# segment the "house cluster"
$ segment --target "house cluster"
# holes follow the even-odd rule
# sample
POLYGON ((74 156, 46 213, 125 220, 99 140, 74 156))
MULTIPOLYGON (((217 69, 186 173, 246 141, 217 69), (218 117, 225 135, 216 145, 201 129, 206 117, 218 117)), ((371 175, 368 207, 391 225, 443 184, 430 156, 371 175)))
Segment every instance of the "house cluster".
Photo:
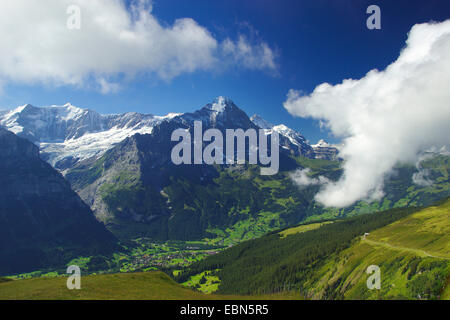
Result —
POLYGON ((182 266, 186 266, 196 261, 198 261, 201 255, 213 255, 218 253, 219 251, 210 250, 201 252, 197 251, 196 252, 190 251, 180 251, 174 252, 167 254, 160 254, 154 255, 148 254, 141 256, 136 257, 133 261, 132 264, 137 267, 143 268, 144 267, 159 267, 182 266))

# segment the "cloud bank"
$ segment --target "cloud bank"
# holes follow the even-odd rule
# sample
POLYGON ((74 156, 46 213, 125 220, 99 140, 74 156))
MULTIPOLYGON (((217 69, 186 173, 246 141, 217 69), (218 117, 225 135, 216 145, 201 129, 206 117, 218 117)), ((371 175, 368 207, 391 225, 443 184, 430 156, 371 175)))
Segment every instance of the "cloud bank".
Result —
POLYGON ((450 20, 439 23, 427 23, 414 25, 409 33, 405 48, 401 52, 397 60, 382 71, 372 70, 359 80, 347 79, 336 85, 325 83, 318 85, 310 95, 301 95, 298 91, 290 90, 283 106, 294 116, 315 118, 320 121, 336 136, 344 141, 339 155, 345 159, 343 166, 344 172, 340 180, 326 184, 316 196, 316 200, 327 206, 345 207, 361 199, 378 200, 383 194, 383 180, 391 173, 394 166, 400 162, 416 163, 420 156, 420 151, 432 148, 440 148, 450 145, 450 20))
POLYGON ((88 83, 94 83, 97 89, 103 93, 116 92, 120 86, 115 81, 132 77, 139 73, 148 73, 156 75, 160 79, 169 80, 181 74, 202 70, 214 70, 229 65, 255 70, 276 71, 275 54, 264 41, 248 41, 245 36, 241 36, 235 41, 228 38, 221 42, 213 36, 210 31, 189 17, 176 20, 171 26, 161 22, 152 14, 152 2, 147 0, 132 1, 128 8, 124 0, 42 0, 36 1, 16 0, 14 1, 0 1, 0 82, 33 83, 42 83, 54 85, 71 85, 83 87, 88 83), (73 11, 67 9, 74 5, 80 8, 80 29, 67 29, 67 20, 73 21, 73 11))

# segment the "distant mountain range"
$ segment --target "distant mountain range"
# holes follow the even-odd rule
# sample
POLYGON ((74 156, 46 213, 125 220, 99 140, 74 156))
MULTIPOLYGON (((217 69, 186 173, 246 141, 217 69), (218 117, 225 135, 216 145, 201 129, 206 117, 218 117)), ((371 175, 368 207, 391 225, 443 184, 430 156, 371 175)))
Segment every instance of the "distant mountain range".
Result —
POLYGON ((172 114, 162 117, 131 112, 117 115, 102 115, 92 110, 79 108, 68 104, 62 106, 36 107, 28 104, 0 114, 0 125, 22 137, 27 139, 36 144, 40 147, 43 158, 58 169, 66 169, 78 161, 100 155, 114 145, 128 137, 138 133, 150 133, 155 125, 177 115, 172 114))
POLYGON ((62 106, 36 107, 28 104, 9 111, 0 112, 0 125, 22 137, 27 139, 39 146, 43 158, 56 168, 63 171, 71 167, 78 162, 93 157, 99 157, 106 151, 126 138, 138 133, 143 134, 150 134, 154 127, 166 122, 189 124, 196 120, 204 122, 205 127, 241 128, 258 127, 268 131, 275 130, 282 136, 280 145, 294 155, 301 155, 311 158, 325 158, 331 160, 336 158, 338 151, 334 146, 326 146, 326 152, 319 146, 310 146, 305 138, 298 132, 283 125, 273 126, 255 114, 251 119, 228 98, 218 97, 214 102, 193 113, 180 114, 170 113, 165 116, 158 116, 133 112, 113 115, 103 115, 91 110, 78 108, 69 103, 62 106))

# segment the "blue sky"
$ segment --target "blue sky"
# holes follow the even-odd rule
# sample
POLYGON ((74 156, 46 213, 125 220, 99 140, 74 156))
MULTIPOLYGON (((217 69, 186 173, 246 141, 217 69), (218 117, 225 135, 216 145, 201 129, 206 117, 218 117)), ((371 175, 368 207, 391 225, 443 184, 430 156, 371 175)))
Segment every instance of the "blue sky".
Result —
POLYGON ((171 26, 176 19, 189 17, 208 30, 215 39, 222 41, 227 38, 236 39, 242 34, 253 43, 265 42, 276 55, 276 70, 255 70, 229 65, 223 68, 182 73, 170 79, 162 79, 153 73, 145 72, 126 80, 119 76, 114 79, 121 85, 118 91, 105 94, 95 88, 64 84, 56 85, 38 81, 27 82, 2 80, 2 91, 0 95, 0 108, 7 109, 27 103, 39 106, 70 102, 76 106, 93 109, 101 113, 119 113, 131 111, 161 115, 171 112, 187 112, 196 110, 220 95, 229 97, 250 116, 255 113, 275 124, 283 123, 302 132, 312 143, 323 137, 332 142, 338 141, 321 129, 316 120, 295 118, 282 107, 288 92, 292 88, 308 94, 318 85, 324 82, 335 84, 347 78, 359 79, 370 70, 376 68, 381 70, 396 59, 404 46, 408 31, 416 23, 450 19, 450 5, 448 1, 367 1, 345 0, 335 1, 313 0, 309 1, 267 0, 197 0, 193 1, 179 0, 154 0, 152 13, 163 26, 171 26), (375 3, 381 7, 381 30, 367 30, 366 25, 366 7, 375 3))

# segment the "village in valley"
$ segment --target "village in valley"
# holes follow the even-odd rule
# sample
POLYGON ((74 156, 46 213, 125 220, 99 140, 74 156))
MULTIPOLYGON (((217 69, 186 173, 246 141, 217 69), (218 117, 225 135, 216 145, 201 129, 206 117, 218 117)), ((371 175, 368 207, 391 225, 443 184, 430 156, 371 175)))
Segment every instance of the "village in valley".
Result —
POLYGON ((200 241, 191 241, 187 242, 181 241, 170 241, 158 243, 152 242, 148 239, 142 238, 134 240, 134 245, 129 249, 129 253, 125 254, 118 254, 115 258, 120 266, 120 271, 125 272, 136 271, 140 270, 145 271, 160 269, 174 269, 186 267, 193 263, 201 260, 208 256, 219 253, 222 247, 213 245, 200 241))

